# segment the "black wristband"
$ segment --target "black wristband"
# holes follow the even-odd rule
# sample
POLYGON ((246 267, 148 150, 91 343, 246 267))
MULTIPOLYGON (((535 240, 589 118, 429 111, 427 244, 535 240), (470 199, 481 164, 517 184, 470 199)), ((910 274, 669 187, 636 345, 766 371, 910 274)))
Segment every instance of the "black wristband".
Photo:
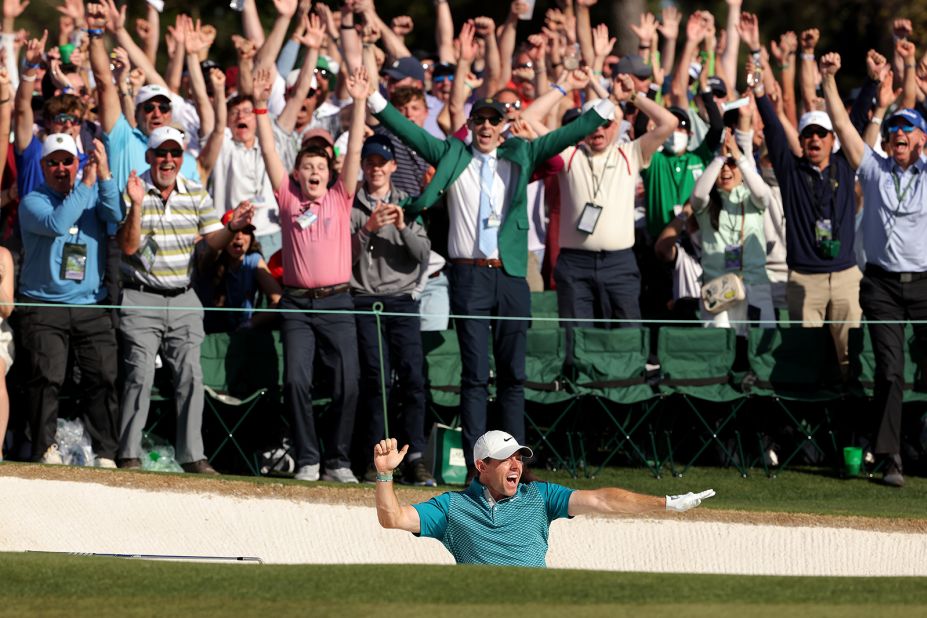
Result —
POLYGON ((751 49, 751 54, 759 54, 761 53, 761 49, 759 47, 758 49, 752 50, 751 49))
POLYGON ((236 232, 237 231, 233 229, 231 225, 231 218, 226 224, 226 228, 230 233, 235 234, 236 232))
POLYGON ((342 30, 353 30, 354 28, 354 24, 346 24, 342 22, 340 26, 341 31, 342 30))

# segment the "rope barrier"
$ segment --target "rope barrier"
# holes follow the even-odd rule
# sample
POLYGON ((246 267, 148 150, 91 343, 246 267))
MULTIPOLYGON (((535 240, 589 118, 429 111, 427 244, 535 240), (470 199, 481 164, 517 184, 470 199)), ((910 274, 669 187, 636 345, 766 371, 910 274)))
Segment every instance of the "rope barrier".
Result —
POLYGON ((384 429, 384 438, 388 441, 390 435, 388 425, 388 413, 385 372, 383 350, 383 333, 381 329, 381 314, 384 307, 383 302, 376 302, 371 306, 376 319, 379 359, 379 370, 384 429))

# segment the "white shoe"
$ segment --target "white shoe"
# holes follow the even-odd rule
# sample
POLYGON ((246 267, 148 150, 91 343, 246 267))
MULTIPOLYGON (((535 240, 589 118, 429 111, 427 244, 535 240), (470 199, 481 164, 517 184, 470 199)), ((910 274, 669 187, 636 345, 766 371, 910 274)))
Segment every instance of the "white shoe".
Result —
POLYGON ((306 465, 300 467, 294 476, 294 479, 302 481, 318 481, 320 477, 320 464, 314 464, 312 465, 306 465))
POLYGON ((58 445, 53 443, 48 448, 42 457, 39 463, 48 464, 60 465, 64 463, 58 449, 58 445))
POLYGON ((100 468, 113 469, 117 468, 116 462, 112 459, 103 457, 96 457, 96 467, 100 468))
POLYGON ((322 475, 322 480, 326 481, 344 483, 358 483, 358 481, 350 469, 351 468, 344 468, 339 468, 328 470, 322 475))

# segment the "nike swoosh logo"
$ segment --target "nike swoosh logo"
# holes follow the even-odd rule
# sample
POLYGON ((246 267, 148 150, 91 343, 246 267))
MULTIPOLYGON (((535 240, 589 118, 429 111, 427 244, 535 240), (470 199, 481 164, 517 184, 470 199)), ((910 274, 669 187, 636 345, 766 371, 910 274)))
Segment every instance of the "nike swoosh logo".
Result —
POLYGON ((512 437, 508 437, 510 438, 506 438, 502 441, 506 442, 509 441, 513 439, 512 437))

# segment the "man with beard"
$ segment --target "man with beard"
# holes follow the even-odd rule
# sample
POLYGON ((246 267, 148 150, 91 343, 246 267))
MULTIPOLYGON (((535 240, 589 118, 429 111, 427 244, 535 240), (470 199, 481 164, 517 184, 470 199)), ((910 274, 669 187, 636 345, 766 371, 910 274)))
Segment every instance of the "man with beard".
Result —
POLYGON ((116 236, 123 254, 123 289, 119 328, 124 344, 124 376, 119 466, 126 468, 140 468, 142 434, 148 415, 156 356, 158 352, 171 369, 177 400, 177 459, 186 472, 216 474, 205 457, 201 431, 204 393, 200 360, 200 345, 204 339, 203 308, 190 283, 189 266, 197 237, 203 237, 213 250, 219 251, 230 243, 236 232, 251 224, 253 206, 246 202, 238 207, 225 227, 221 225, 210 197, 203 188, 184 177, 180 172, 184 156, 182 131, 162 125, 149 135, 146 157, 149 169, 140 176, 133 171, 129 178, 126 195, 130 209, 116 236))
MULTIPOLYGON (((885 458, 883 482, 896 488, 904 485, 900 452, 905 353, 905 320, 912 320, 918 348, 927 350, 927 326, 922 321, 927 319, 927 210, 927 183, 921 182, 927 167, 922 154, 927 135, 927 125, 917 110, 899 109, 886 120, 890 156, 880 156, 866 144, 852 125, 837 90, 835 76, 841 67, 840 54, 828 53, 820 61, 825 100, 850 168, 857 170, 864 197, 862 230, 867 263, 859 290, 860 304, 867 318, 876 361, 875 372, 874 409, 881 414, 874 451, 885 458)), ((913 46, 908 61, 913 62, 913 46)))
POLYGON ((546 568, 549 528, 553 520, 587 514, 637 514, 656 511, 685 512, 716 493, 712 490, 675 496, 650 496, 616 488, 604 488, 593 490, 575 490, 552 483, 536 481, 522 482, 526 463, 534 455, 530 448, 522 445, 511 435, 502 431, 489 431, 479 437, 472 450, 473 464, 478 473, 465 491, 440 494, 426 502, 410 505, 400 504, 393 487, 393 473, 408 451, 408 444, 399 451, 396 439, 383 440, 374 448, 374 461, 377 471, 376 501, 378 521, 383 528, 402 530, 441 541, 458 563, 485 564, 546 568))
MULTIPOLYGON (((648 116, 655 124, 654 128, 632 142, 619 145, 614 144, 621 121, 616 119, 599 127, 578 146, 567 149, 562 155, 565 165, 559 176, 561 184, 560 250, 554 274, 557 287, 559 315, 564 318, 590 319, 599 316, 636 320, 640 318, 640 273, 633 253, 635 192, 639 173, 647 169, 655 152, 674 131, 679 121, 677 116, 635 90, 630 75, 619 74, 615 81, 615 96, 648 116)), ((591 326, 592 322, 580 322, 570 326, 591 326)))
POLYGON ((24 258, 19 284, 19 301, 43 306, 17 307, 16 311, 28 376, 25 384, 34 460, 50 464, 63 463, 55 441, 58 414, 59 392, 65 381, 70 348, 81 371, 79 386, 85 412, 83 416, 100 467, 114 467, 118 441, 116 383, 117 371, 117 350, 110 309, 93 306, 107 303, 108 292, 102 283, 106 257, 106 228, 120 221, 123 213, 119 200, 119 193, 109 169, 104 145, 97 140, 84 168, 82 180, 77 184, 78 150, 71 134, 48 135, 42 145, 41 160, 45 181, 23 199, 19 214, 24 250, 24 258))

